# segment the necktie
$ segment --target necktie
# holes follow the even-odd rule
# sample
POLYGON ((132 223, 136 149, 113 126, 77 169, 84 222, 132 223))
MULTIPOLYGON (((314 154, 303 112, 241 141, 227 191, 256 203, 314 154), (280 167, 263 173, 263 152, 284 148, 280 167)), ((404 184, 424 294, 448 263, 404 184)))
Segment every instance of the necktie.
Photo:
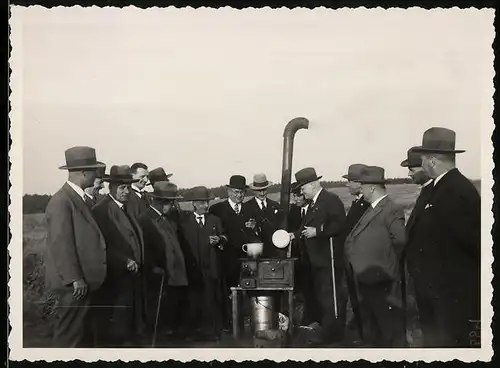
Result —
POLYGON ((265 211, 266 209, 266 205, 264 201, 261 202, 262 208, 261 207, 262 211, 265 211))
POLYGON ((239 214, 240 212, 240 204, 236 204, 234 209, 235 209, 236 214, 239 214))
POLYGON ((300 217, 304 218, 306 215, 306 209, 304 206, 301 210, 302 216, 300 217))
POLYGON ((200 228, 203 228, 203 216, 197 216, 197 220, 200 228))
POLYGON ((89 209, 92 209, 93 205, 93 202, 91 198, 87 195, 85 195, 84 198, 84 200, 89 209))

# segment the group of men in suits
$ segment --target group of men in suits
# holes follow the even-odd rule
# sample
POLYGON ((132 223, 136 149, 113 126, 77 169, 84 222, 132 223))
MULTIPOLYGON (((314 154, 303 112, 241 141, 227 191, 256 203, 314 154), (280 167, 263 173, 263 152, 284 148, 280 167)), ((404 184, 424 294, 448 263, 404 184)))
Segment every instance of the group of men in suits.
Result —
POLYGON ((474 186, 455 166, 455 155, 464 151, 455 149, 455 132, 445 128, 434 127, 424 133, 421 146, 410 147, 401 166, 407 167, 413 182, 421 186, 420 193, 406 224, 403 208, 388 197, 383 167, 351 164, 346 175, 348 189, 355 198, 345 218, 341 215, 343 207, 336 195, 320 189, 317 174, 310 169, 304 180, 298 180, 293 189, 295 201, 290 214, 292 236, 300 259, 301 278, 299 284, 304 294, 307 322, 318 321, 320 341, 342 339, 346 328, 346 303, 349 302, 354 313, 352 323, 365 346, 378 347, 407 347, 406 328, 406 286, 410 280, 414 286, 424 347, 475 347, 479 345, 478 331, 480 326, 480 195, 474 186), (329 255, 327 237, 333 238, 333 250, 329 255), (308 187, 304 183, 315 183, 308 187))
MULTIPOLYGON (((91 147, 75 147, 66 151, 66 165, 61 168, 69 171, 68 180, 52 198, 46 210, 48 229, 46 264, 46 286, 55 292, 57 300, 54 341, 57 347, 134 346, 154 328, 167 335, 217 340, 221 332, 231 327, 230 288, 239 284, 241 258, 246 257, 241 245, 256 241, 264 243, 262 257, 283 257, 282 251, 272 245, 272 235, 283 223, 283 212, 278 203, 266 197, 270 183, 264 174, 256 174, 250 186, 243 175, 232 175, 227 186, 228 199, 209 206, 212 197, 205 186, 195 187, 182 198, 162 167, 149 172, 146 165, 112 166, 107 176, 91 147), (182 211, 176 203, 180 199, 192 201, 193 211, 182 211), (99 194, 103 181, 109 183, 109 195, 99 194), (244 203, 247 191, 252 189, 254 196, 244 203), (147 183, 153 184, 153 192, 145 193, 147 183)), ((401 165, 408 168, 410 176, 422 189, 406 225, 403 209, 387 195, 385 173, 382 167, 355 164, 350 166, 345 177, 350 192, 355 198, 347 213, 339 196, 322 188, 314 167, 296 171, 292 191, 295 200, 290 209, 288 227, 293 255, 297 257, 297 288, 304 296, 306 311, 305 322, 315 326, 311 339, 312 345, 344 340, 347 304, 352 306, 356 330, 365 344, 378 347, 406 347, 405 314, 407 272, 413 280, 425 347, 464 347, 478 344, 469 338, 479 322, 480 224, 480 196, 470 181, 455 168, 455 155, 464 151, 455 149, 455 132, 445 128, 431 128, 424 133, 421 146, 412 147, 401 165)))

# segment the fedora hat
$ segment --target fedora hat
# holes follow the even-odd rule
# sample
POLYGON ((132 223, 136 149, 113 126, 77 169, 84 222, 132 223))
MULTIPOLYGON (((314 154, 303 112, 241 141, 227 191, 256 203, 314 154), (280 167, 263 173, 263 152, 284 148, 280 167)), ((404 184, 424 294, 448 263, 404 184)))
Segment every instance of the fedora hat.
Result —
POLYGON ((442 154, 451 153, 462 153, 466 150, 456 150, 455 147, 456 133, 452 130, 446 128, 438 127, 433 127, 424 132, 421 146, 414 147, 413 150, 421 154, 426 153, 444 153, 442 154))
POLYGON ((96 175, 97 173, 97 178, 99 178, 103 179, 107 176, 105 172, 106 166, 103 162, 102 165, 104 166, 97 168, 96 175))
POLYGON ((250 186, 246 185, 246 180, 244 176, 238 175, 234 175, 230 177, 230 180, 228 185, 225 186, 227 187, 237 189, 248 189, 249 187, 250 186))
POLYGON ((78 169, 95 169, 105 167, 104 163, 97 161, 96 156, 95 149, 91 147, 85 146, 77 146, 67 149, 65 152, 66 165, 60 166, 59 169, 69 170, 78 169))
POLYGON ((138 179, 133 179, 131 170, 130 166, 126 165, 112 165, 109 174, 104 177, 103 181, 111 183, 128 184, 140 181, 138 179))
POLYGON ((296 184, 298 188, 308 183, 318 180, 322 178, 322 176, 317 176, 315 169, 311 167, 307 167, 296 172, 295 174, 296 184))
POLYGON ((374 166, 365 166, 362 170, 358 178, 356 181, 362 184, 383 184, 387 182, 384 176, 385 171, 382 167, 374 166))
POLYGON ((351 164, 348 169, 348 173, 342 176, 343 178, 348 180, 349 181, 355 181, 359 176, 363 168, 367 166, 363 164, 351 164))
POLYGON ((155 182, 164 181, 169 181, 169 178, 173 175, 172 173, 166 174, 166 173, 162 167, 159 167, 154 169, 149 172, 149 180, 152 186, 153 186, 155 182))
POLYGON ((410 148, 407 152, 407 159, 406 159, 401 162, 401 166, 410 168, 415 167, 421 167, 422 165, 422 161, 421 156, 422 155, 415 151, 415 149, 419 146, 415 146, 410 148))
POLYGON ((207 187, 203 186, 198 186, 191 189, 185 199, 187 199, 193 201, 208 201, 214 199, 214 198, 210 193, 207 187))
POLYGON ((267 188, 271 186, 273 184, 272 183, 268 181, 265 173, 259 173, 254 175, 253 182, 248 186, 253 190, 262 190, 267 188))
POLYGON ((153 188, 153 192, 149 194, 151 197, 159 199, 171 200, 184 198, 177 193, 178 189, 176 185, 169 181, 159 181, 154 183, 153 188))
POLYGON ((300 194, 300 186, 296 185, 299 183, 295 182, 291 184, 291 193, 296 194, 300 194))

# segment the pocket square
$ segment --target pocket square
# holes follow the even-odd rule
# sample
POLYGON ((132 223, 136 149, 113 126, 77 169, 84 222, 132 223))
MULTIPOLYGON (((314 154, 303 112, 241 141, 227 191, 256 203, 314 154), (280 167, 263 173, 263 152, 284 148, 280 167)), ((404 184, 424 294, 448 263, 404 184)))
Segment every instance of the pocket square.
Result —
POLYGON ((427 205, 426 203, 425 209, 427 209, 433 206, 432 204, 428 203, 427 205))

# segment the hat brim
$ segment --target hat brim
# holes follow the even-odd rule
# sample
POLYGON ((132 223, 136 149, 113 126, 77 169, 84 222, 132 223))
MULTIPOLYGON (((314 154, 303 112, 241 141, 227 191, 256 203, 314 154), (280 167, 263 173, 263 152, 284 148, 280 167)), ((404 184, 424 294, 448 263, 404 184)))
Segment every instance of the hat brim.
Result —
POLYGON ((167 200, 183 199, 185 197, 179 196, 181 195, 173 196, 162 196, 156 195, 153 193, 148 193, 149 196, 153 198, 167 200))
POLYGON ((228 184, 224 186, 228 187, 226 188, 239 189, 243 190, 245 189, 249 189, 249 186, 247 185, 244 186, 246 187, 242 187, 232 186, 228 184))
POLYGON ((346 179, 348 181, 356 181, 356 178, 352 177, 354 176, 350 176, 347 174, 343 175, 342 178, 346 179))
POLYGON ((407 159, 403 161, 402 160, 401 165, 402 167, 411 168, 417 167, 421 167, 421 164, 411 164, 407 159))
POLYGON ((467 152, 464 150, 459 150, 443 149, 431 148, 420 146, 411 149, 415 152, 420 153, 433 153, 452 154, 467 152))
POLYGON ((140 180, 138 179, 123 179, 113 178, 108 175, 105 175, 107 176, 102 178, 103 182, 114 183, 129 184, 138 182, 140 180))
POLYGON ((387 180, 386 179, 382 180, 358 180, 360 179, 356 180, 355 181, 361 184, 386 184, 387 182, 387 180))
POLYGON ((305 181, 297 182, 297 186, 296 189, 300 189, 303 186, 307 184, 318 180, 322 178, 324 176, 316 176, 315 178, 311 178, 305 181))
POLYGON ((264 186, 255 186, 252 184, 249 185, 249 187, 250 189, 258 191, 259 190, 263 190, 268 188, 273 185, 271 182, 268 182, 268 184, 264 186))
POLYGON ((185 198, 185 200, 192 201, 209 201, 215 199, 215 197, 211 196, 213 197, 197 198, 185 198))
POLYGON ((59 169, 64 170, 69 170, 88 169, 94 169, 105 168, 106 166, 105 164, 101 162, 97 162, 96 164, 88 165, 66 166, 68 165, 66 165, 60 166, 59 169))

